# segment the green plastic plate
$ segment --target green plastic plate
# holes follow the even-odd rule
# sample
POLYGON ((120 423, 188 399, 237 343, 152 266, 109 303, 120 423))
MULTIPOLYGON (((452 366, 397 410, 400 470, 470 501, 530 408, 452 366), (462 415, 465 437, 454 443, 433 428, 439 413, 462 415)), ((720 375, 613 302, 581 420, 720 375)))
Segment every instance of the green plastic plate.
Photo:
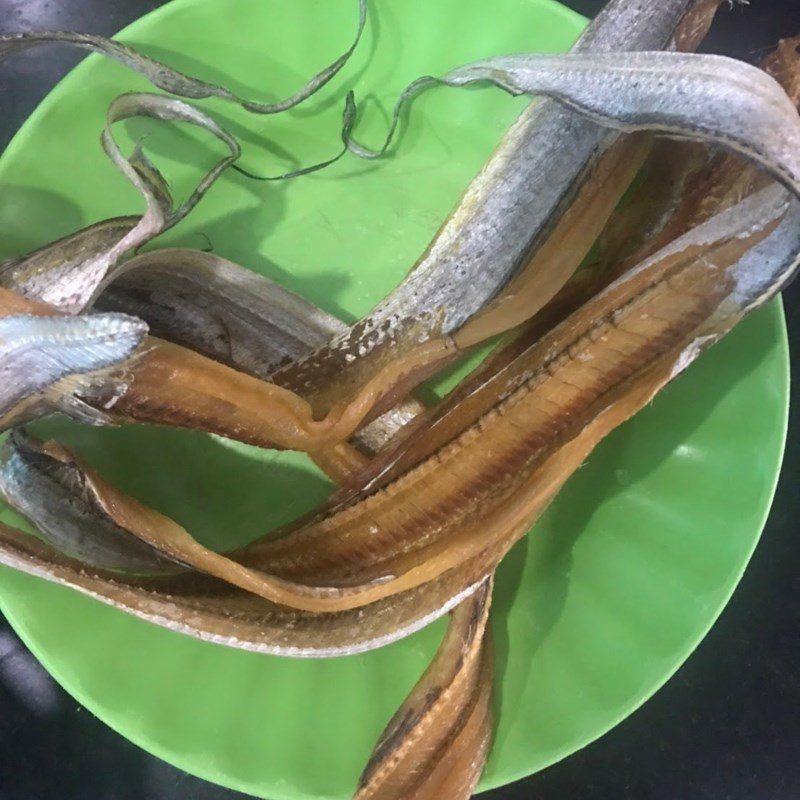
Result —
MULTIPOLYGON (((626 717, 671 676, 708 630, 730 596, 758 540, 772 497, 785 440, 788 378, 786 335, 780 305, 774 303, 744 323, 634 419, 602 444, 500 571, 493 617, 497 644, 497 731, 482 788, 498 786, 541 769, 580 748, 626 717)), ((329 661, 296 661, 229 650, 159 629, 64 589, 5 570, 0 572, 0 600, 9 620, 41 662, 74 697, 117 731, 168 762, 211 781, 274 800, 348 797, 378 734, 425 667, 443 631, 443 622, 376 653, 329 661)), ((286 183, 255 183, 229 172, 186 221, 158 244, 203 247, 209 238, 217 252, 279 281, 347 320, 364 313, 402 278, 525 102, 487 89, 464 91, 436 89, 415 103, 396 155, 377 164, 347 158, 326 172, 286 183)), ((351 66, 307 106, 277 117, 253 117, 222 101, 203 103, 243 139, 247 167, 270 174, 330 156, 337 148, 343 93, 352 86, 367 104, 358 130, 363 142, 378 143, 394 96, 409 80, 493 53, 566 50, 584 25, 583 18, 547 0, 372 0, 369 28, 351 66)), ((62 421, 43 425, 129 492, 175 518, 212 547, 236 546, 320 502, 331 486, 304 456, 258 451, 208 436, 151 428, 94 430, 62 421)), ((102 154, 98 140, 107 104, 119 92, 150 87, 118 65, 92 55, 61 82, 24 125, 0 162, 0 257, 25 251, 98 219, 139 210, 139 200, 102 154)), ((336 0, 176 0, 130 26, 121 37, 178 67, 231 85, 247 97, 286 96, 343 49, 355 28, 355 1, 336 0)), ((218 146, 192 131, 134 120, 123 133, 133 141, 146 133, 145 147, 180 191, 214 160, 218 146)), ((1 519, 20 524, 6 509, 1 519)))

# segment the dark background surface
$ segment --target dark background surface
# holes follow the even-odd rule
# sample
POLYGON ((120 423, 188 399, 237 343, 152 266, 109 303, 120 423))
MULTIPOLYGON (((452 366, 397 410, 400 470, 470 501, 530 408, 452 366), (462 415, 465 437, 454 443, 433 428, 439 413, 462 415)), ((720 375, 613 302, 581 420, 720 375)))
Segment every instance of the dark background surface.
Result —
MULTIPOLYGON (((526 780, 481 796, 488 800, 520 800, 524 798, 606 800, 798 800, 800 794, 800 548, 798 541, 800 453, 799 382, 795 381, 786 459, 772 512, 761 542, 741 584, 718 623, 677 675, 641 709, 590 747, 526 780)), ((19 642, 4 620, 0 619, 0 800, 91 798, 101 800, 184 799, 231 800, 245 797, 187 775, 147 754, 106 727, 61 690, 19 642)), ((0 27, 3 31, 56 28, 111 34, 162 3, 158 0, 0 0, 0 27)), ((758 58, 778 37, 800 33, 800 0, 755 0, 721 15, 705 48, 750 60, 758 58)), ((80 56, 64 49, 50 48, 14 59, 0 69, 0 147, 4 146, 35 106, 80 56)), ((800 373, 800 281, 785 292, 794 374, 800 373)), ((591 17, 603 5, 603 0, 566 0, 566 4, 591 17)))

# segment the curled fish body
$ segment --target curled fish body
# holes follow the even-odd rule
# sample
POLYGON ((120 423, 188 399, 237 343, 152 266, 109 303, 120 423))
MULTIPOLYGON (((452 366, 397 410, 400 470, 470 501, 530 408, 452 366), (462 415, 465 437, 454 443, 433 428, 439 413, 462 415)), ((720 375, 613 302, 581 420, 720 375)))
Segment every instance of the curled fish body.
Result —
POLYGON ((366 24, 367 12, 367 0, 358 0, 358 22, 355 36, 349 47, 331 63, 318 72, 291 96, 280 101, 270 103, 244 99, 226 87, 205 81, 172 68, 139 52, 134 48, 117 41, 98 35, 73 32, 48 30, 7 34, 0 35, 0 61, 22 52, 48 44, 64 45, 103 54, 142 75, 158 88, 170 93, 189 99, 202 99, 214 97, 238 104, 252 113, 273 114, 285 111, 298 105, 311 96, 334 77, 347 62, 357 46, 366 24))
POLYGON ((0 286, 46 301, 49 296, 52 300, 54 288, 60 293, 56 298, 57 303, 66 291, 58 287, 68 287, 75 279, 75 272, 89 269, 88 264, 109 250, 135 227, 139 221, 140 217, 118 217, 97 223, 44 246, 6 265, 0 265, 0 286))
POLYGON ((89 307, 106 282, 111 279, 122 257, 177 223, 191 211, 217 179, 240 155, 239 143, 208 115, 181 100, 147 93, 129 93, 116 98, 108 108, 106 126, 100 139, 107 156, 144 198, 146 205, 144 214, 133 222, 128 218, 113 219, 98 223, 24 257, 11 267, 0 270, 0 286, 30 298, 42 301, 65 313, 77 314, 89 307), (177 121, 197 126, 211 133, 228 147, 229 155, 221 159, 209 170, 182 204, 175 209, 164 178, 138 147, 129 159, 123 155, 112 134, 114 123, 136 116, 177 121))

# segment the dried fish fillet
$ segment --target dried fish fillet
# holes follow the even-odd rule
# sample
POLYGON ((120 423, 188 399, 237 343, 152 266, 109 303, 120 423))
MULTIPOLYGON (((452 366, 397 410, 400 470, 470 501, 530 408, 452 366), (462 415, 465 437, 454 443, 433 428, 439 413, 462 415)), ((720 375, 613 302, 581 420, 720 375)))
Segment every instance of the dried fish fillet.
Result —
MULTIPOLYGON (((640 53, 554 56, 512 56, 488 60, 454 70, 442 79, 425 79, 428 83, 460 86, 489 81, 514 94, 542 91, 593 119, 626 131, 645 130, 717 144, 749 159, 800 196, 800 121, 793 103, 775 80, 759 69, 723 57, 676 53, 640 53)), ((292 384, 302 361, 275 375, 275 380, 292 384)), ((324 390, 329 395, 338 386, 335 382, 324 390)), ((418 82, 414 91, 427 84, 418 82)))
POLYGON ((650 53, 549 56, 511 56, 488 59, 454 70, 441 80, 447 85, 461 86, 486 80, 513 94, 540 93, 558 100, 603 124, 624 131, 646 130, 716 144, 729 148, 757 164, 796 194, 800 185, 800 156, 796 150, 800 137, 796 108, 779 84, 765 72, 740 61, 721 56, 689 53, 654 52, 650 53))
POLYGON ((141 571, 143 553, 161 554, 165 560, 189 566, 201 572, 217 577, 276 603, 309 611, 336 611, 327 600, 349 595, 350 591, 296 585, 239 565, 199 544, 178 524, 120 492, 66 449, 54 442, 37 443, 17 437, 6 446, 0 465, 0 489, 9 503, 38 527, 48 542, 67 555, 78 557, 89 566, 107 569, 125 569, 126 559, 135 559, 132 569, 141 571), (111 563, 113 543, 124 542, 133 545, 127 550, 120 548, 117 560, 111 563))
MULTIPOLYGON (((393 386, 409 370, 413 370, 416 358, 424 361, 453 346, 447 341, 426 343, 418 352, 391 364, 366 387, 355 401, 333 410, 325 419, 316 420, 307 402, 287 390, 237 371, 184 348, 148 337, 134 356, 122 365, 125 380, 100 380, 71 385, 61 393, 75 400, 76 408, 60 410, 93 413, 106 424, 136 421, 151 422, 204 430, 263 447, 290 448, 313 452, 339 444, 354 432, 381 396, 386 385, 393 386)), ((49 305, 0 289, 0 317, 16 314, 51 316, 58 313, 49 305)))
MULTIPOLYGON (((419 408, 406 407, 400 413, 396 412, 390 418, 385 416, 375 424, 360 437, 361 442, 368 442, 368 448, 374 451, 384 444, 392 433, 408 421, 419 408)), ((704 33, 712 16, 717 4, 713 2, 704 2, 696 5, 683 19, 678 30, 684 30, 682 46, 694 46, 704 33)), ((607 16, 612 17, 617 14, 620 19, 632 14, 631 20, 641 13, 633 8, 633 4, 618 4, 608 9, 607 16)), ((540 281, 534 280, 528 288, 530 296, 536 296, 540 281)), ((426 370, 421 370, 414 379, 416 383, 432 371, 432 367, 426 370)), ((605 198, 608 209, 613 208, 614 199, 612 190, 612 196, 605 198)), ((519 306, 523 304, 523 296, 517 292, 513 298, 519 306)), ((498 316, 507 318, 511 310, 507 305, 498 316)), ((369 347, 359 345, 359 355, 369 351, 369 347)), ((528 267, 535 276, 538 261, 528 267)), ((483 324, 483 335, 477 338, 484 338, 492 331, 486 331, 486 324, 483 324)), ((392 394, 385 398, 384 406, 391 405, 392 394)), ((131 305, 122 304, 111 307, 131 309, 131 305)), ((631 160, 632 172, 635 165, 635 156, 631 160)), ((546 299, 545 295, 538 300, 542 304, 546 299)), ((569 275, 569 269, 564 273, 564 279, 569 275)), ((283 378, 278 375, 278 381, 282 382, 283 378)), ((598 26, 603 27, 603 22, 599 21, 598 26)), ((624 181, 619 188, 624 190, 624 181)), ((589 244, 593 237, 588 237, 589 244)), ((267 377, 261 373, 259 377, 267 377)), ((576 255, 579 249, 575 247, 576 255)))
MULTIPOLYGON (((652 395, 648 376, 666 362, 672 374, 728 329, 786 279, 800 250, 798 216, 785 191, 772 187, 703 224, 590 301, 512 366, 518 377, 491 409, 434 457, 398 478, 393 484, 336 511, 281 540, 251 546, 235 561, 202 548, 178 525, 117 492, 94 474, 96 497, 116 523, 169 556, 275 602, 310 611, 336 611, 363 606, 423 584, 479 558, 488 572, 544 509, 567 478, 598 441, 586 431, 607 431, 617 416, 603 410, 616 404, 615 395, 643 378, 647 399, 652 395), (784 261, 768 258, 774 273, 751 259, 750 250, 762 254, 763 242, 783 255, 784 261), (493 448, 483 446, 489 436, 493 448)), ((632 412, 625 401, 623 417, 632 412)), ((659 377, 658 388, 670 378, 659 377)))
POLYGON ((369 615, 360 610, 334 614, 315 615, 278 606, 209 577, 192 575, 175 578, 138 578, 91 569, 81 562, 61 555, 35 537, 0 523, 0 564, 76 590, 119 610, 160 626, 204 641, 259 653, 300 658, 321 658, 351 655, 382 647, 421 629, 452 609, 477 589, 481 582, 464 571, 448 575, 417 590, 396 596, 371 606, 369 615))
MULTIPOLYGON (((695 333, 705 319, 710 326, 721 308, 736 302, 734 284, 742 261, 753 285, 769 286, 772 293, 792 274, 798 250, 796 208, 779 188, 759 193, 694 230, 601 293, 567 319, 541 341, 531 346, 484 386, 477 400, 442 416, 442 425, 431 423, 419 432, 419 446, 429 455, 421 461, 416 448, 401 449, 361 491, 341 494, 336 504, 282 540, 252 545, 243 555, 245 562, 298 579, 348 565, 362 579, 380 576, 383 561, 389 574, 397 574, 393 559, 446 539, 447 533, 467 521, 476 525, 488 508, 502 505, 528 473, 558 443, 586 424, 598 410, 593 404, 639 369, 686 338, 711 343, 711 333, 695 333), (760 268, 745 256, 752 250, 765 260, 760 268), (674 285, 687 286, 675 295, 674 285), (364 567, 372 561, 373 573, 364 567)), ((741 312, 728 308, 722 319, 737 321, 741 312)))
POLYGON ((146 350, 131 363, 125 392, 112 392, 107 386, 81 396, 83 400, 94 407, 107 409, 116 422, 146 422, 207 431, 260 447, 285 448, 312 452, 341 443, 358 429, 383 397, 419 364, 439 360, 456 349, 449 340, 427 342, 405 357, 391 362, 349 402, 341 404, 319 419, 315 418, 312 408, 303 398, 271 382, 260 381, 181 347, 150 338, 146 350))
POLYGON ((611 146, 599 161, 596 169, 581 188, 574 202, 565 212, 551 234, 500 296, 466 322, 453 336, 455 343, 462 349, 485 341, 498 334, 503 333, 530 319, 556 295, 583 262, 650 152, 652 143, 650 137, 640 134, 620 139, 611 146))
MULTIPOLYGON (((656 129, 716 142, 745 155, 800 196, 800 118, 790 99, 773 79, 760 70, 720 57, 672 53, 649 53, 622 56, 605 54, 590 60, 580 56, 511 57, 465 68, 456 72, 459 82, 490 79, 516 91, 544 90, 594 115, 599 107, 616 126, 656 129), (683 98, 688 93, 680 88, 684 75, 691 75, 692 87, 701 98, 710 92, 717 102, 706 102, 702 112, 683 98), (632 74, 636 88, 614 107, 612 95, 603 96, 600 90, 607 80, 617 96, 632 74), (672 79, 674 90, 671 94, 658 88, 672 79)), ((382 399, 388 403, 397 399, 398 385, 400 394, 410 389, 410 376, 424 376, 426 365, 446 359, 458 349, 457 343, 442 339, 439 346, 424 343, 389 363, 360 390, 355 401, 338 406, 335 412, 337 436, 354 420, 356 426, 381 409, 375 405, 382 399)), ((132 414, 143 414, 142 409, 128 409, 132 414)), ((157 394, 160 380, 150 390, 157 394)), ((272 379, 279 383, 279 372, 272 379)), ((177 367, 170 375, 179 375, 177 367)), ((349 436, 355 427, 343 434, 349 436)))
POLYGON ((345 327, 341 321, 276 283, 215 254, 186 249, 169 249, 147 252, 128 260, 94 305, 101 310, 127 313, 144 319, 155 336, 189 348, 228 366, 262 379, 268 379, 277 366, 289 359, 295 359, 326 343, 345 327))
MULTIPOLYGON (((800 56, 795 44, 782 45, 761 71, 726 58, 670 52, 620 52, 624 47, 693 50, 717 9, 717 0, 615 0, 569 56, 511 56, 487 59, 411 85, 398 102, 386 146, 373 152, 354 141, 355 102, 348 94, 343 123, 344 147, 367 159, 385 151, 404 103, 427 86, 493 83, 511 94, 542 94, 548 97, 523 115, 407 280, 366 319, 349 328, 291 294, 213 255, 165 250, 123 261, 125 255, 183 217, 239 154, 237 141, 190 105, 152 95, 126 95, 114 102, 108 122, 138 113, 199 123, 230 149, 177 210, 162 176, 139 148, 126 160, 106 129, 103 142, 108 154, 148 201, 145 216, 107 220, 20 259, 0 263, 0 346, 0 416, 0 426, 12 426, 57 408, 90 423, 147 421, 205 430, 263 446, 304 449, 344 486, 326 505, 269 538, 228 554, 203 548, 180 524, 126 496, 64 447, 15 431, 0 452, 0 493, 39 530, 41 540, 0 523, 0 563, 68 587, 171 630, 240 649, 303 657, 346 655, 389 644, 450 611, 450 626, 435 659, 383 733, 359 782, 354 800, 467 800, 485 765, 491 739, 492 650, 488 616, 494 570, 602 439, 640 409, 709 346, 785 286, 800 266, 800 56), (421 409, 409 405, 374 420, 428 376, 489 337, 513 328, 519 332, 437 407, 423 412, 376 458, 366 459, 421 409), (639 208, 614 209, 644 162, 639 208), (599 236, 600 269, 573 274, 599 236), (99 300, 143 319, 111 313, 73 317, 99 300), (653 147, 653 134, 692 140, 653 147), (147 337, 148 321, 171 342, 147 337), (344 440, 363 429, 358 451, 344 440)), ((70 34, 44 35, 104 53, 179 91, 229 99, 259 113, 276 113, 305 99, 339 70, 356 45, 283 104, 248 103, 225 89, 175 72, 115 42, 70 34)), ((0 57, 43 40, 0 36, 0 57)), ((357 42, 365 25, 365 1, 361 0, 357 42)))
MULTIPOLYGON (((425 785, 435 779, 433 773, 454 750, 458 738, 491 687, 492 675, 489 643, 486 639, 492 584, 491 579, 453 611, 447 632, 433 661, 384 730, 360 779, 354 800, 412 800, 424 795, 425 785)), ((465 776, 461 769, 450 767, 442 777, 439 797, 446 797, 450 800, 467 800, 482 770, 491 731, 491 715, 481 708, 481 724, 477 736, 470 732, 471 752, 459 752, 468 765, 465 776)))
POLYGON ((461 730, 426 777, 416 787, 412 800, 438 800, 443 797, 461 800, 471 797, 483 772, 489 754, 492 738, 494 721, 492 705, 492 688, 494 673, 494 656, 490 638, 487 633, 481 658, 480 687, 471 711, 461 730))
MULTIPOLYGON (((626 0, 610 4, 591 26, 576 48, 586 50, 663 46, 679 20, 678 32, 683 31, 683 47, 694 46, 704 33, 717 4, 713 2, 691 3, 668 3, 657 9, 644 7, 641 3, 626 0)), ((383 445, 389 436, 395 432, 402 423, 408 422, 413 412, 420 409, 406 408, 392 420, 391 430, 386 428, 390 420, 385 418, 373 425, 360 437, 363 442, 369 440, 369 448, 374 450, 383 445)), ((543 123, 547 129, 546 119, 562 125, 573 116, 569 113, 554 107, 529 110, 526 115, 536 117, 536 125, 543 123)), ((529 152, 545 166, 552 168, 553 160, 541 147, 542 142, 529 148, 529 152)), ((550 177, 562 182, 567 173, 562 167, 569 166, 563 164, 550 177)), ((550 148, 563 148, 563 136, 555 136, 550 139, 550 148)), ((371 350, 371 343, 361 341, 358 348, 359 356, 371 350)), ((585 132, 595 127, 572 120, 567 127, 571 130, 577 123, 585 132)), ((529 213, 530 202, 516 209, 521 213, 529 213)), ((548 193, 554 185, 553 180, 548 180, 543 188, 548 193)), ((447 283, 450 279, 444 271, 440 270, 442 279, 447 283)), ((571 160, 576 157, 574 148, 569 155, 571 160)), ((415 287, 410 295, 419 297, 415 287)), ((541 190, 533 196, 540 196, 541 190)), ((503 159, 498 155, 498 163, 503 159)))

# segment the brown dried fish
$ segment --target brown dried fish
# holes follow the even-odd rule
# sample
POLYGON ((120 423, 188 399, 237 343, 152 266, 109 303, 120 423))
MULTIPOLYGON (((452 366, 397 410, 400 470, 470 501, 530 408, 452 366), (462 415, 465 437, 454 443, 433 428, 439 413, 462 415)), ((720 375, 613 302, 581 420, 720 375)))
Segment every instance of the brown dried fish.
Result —
POLYGON ((490 705, 492 677, 491 636, 486 636, 492 584, 491 579, 453 612, 445 638, 431 664, 384 730, 360 778, 354 800, 420 800, 425 797, 465 800, 470 797, 483 768, 491 736, 492 719, 490 705))
POLYGON ((362 609, 336 614, 313 614, 271 604, 261 598, 205 576, 190 575, 173 578, 144 578, 100 571, 60 554, 35 537, 0 523, 0 564, 70 588, 146 621, 201 640, 258 653, 305 658, 321 658, 356 654, 384 646, 413 633, 446 613, 477 589, 481 582, 475 575, 482 570, 482 565, 472 565, 473 575, 466 570, 455 572, 417 589, 374 604, 367 615, 362 609))
POLYGON ((282 540, 253 545, 244 552, 244 562, 299 579, 335 566, 341 575, 346 563, 362 579, 397 573, 393 556, 411 553, 424 562, 421 552, 466 521, 487 531, 487 509, 500 507, 552 448, 588 423, 600 408, 595 404, 646 364, 686 339, 685 349, 699 339, 694 356, 717 336, 703 328, 733 324, 747 310, 779 287, 792 274, 799 247, 796 210, 778 190, 769 189, 699 227, 594 298, 538 343, 531 345, 494 378, 484 382, 470 398, 461 397, 458 408, 445 409, 441 424, 427 426, 403 461, 401 449, 361 492, 346 493, 318 519, 282 540), (765 295, 741 293, 736 284, 766 287, 765 295), (491 450, 482 445, 487 436, 493 443, 491 450), (420 460, 419 447, 429 456, 420 460))
POLYGON ((310 611, 336 611, 363 606, 423 584, 479 558, 489 574, 514 541, 525 532, 601 437, 636 409, 670 378, 791 275, 800 246, 797 208, 779 188, 769 188, 700 226, 597 296, 516 360, 495 388, 495 403, 448 445, 388 485, 348 506, 347 502, 281 540, 253 545, 233 560, 202 548, 177 524, 125 497, 94 475, 94 495, 117 524, 171 557, 276 602, 310 611), (763 246, 776 250, 762 264, 763 246), (643 386, 628 396, 627 387, 643 386))
MULTIPOLYGON (((214 254, 185 249, 168 249, 148 252, 128 260, 98 299, 95 308, 126 313, 145 320, 155 336, 188 348, 253 377, 268 381, 278 367, 305 355, 347 328, 345 324, 300 297, 258 274, 214 254)), ((418 402, 406 400, 358 433, 357 442, 361 450, 370 453, 380 448, 405 424, 422 409, 418 402)), ((324 461, 327 473, 342 478, 365 463, 358 453, 339 446, 336 451, 314 454, 318 464, 324 461)))

